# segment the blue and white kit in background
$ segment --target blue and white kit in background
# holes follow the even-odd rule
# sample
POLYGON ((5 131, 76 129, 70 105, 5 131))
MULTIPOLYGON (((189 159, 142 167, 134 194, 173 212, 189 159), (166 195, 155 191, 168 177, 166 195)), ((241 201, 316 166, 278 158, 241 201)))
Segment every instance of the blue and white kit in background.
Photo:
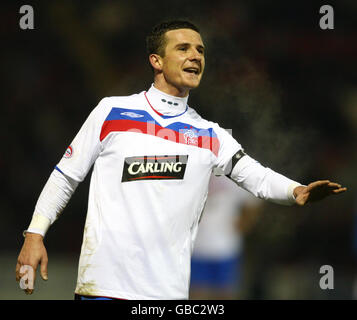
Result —
POLYGON ((103 98, 91 113, 49 178, 37 202, 32 220, 27 232, 45 234, 49 227, 58 217, 78 185, 85 177, 94 163, 90 184, 88 208, 79 263, 77 285, 74 293, 82 295, 102 296, 126 299, 187 299, 189 290, 190 260, 200 218, 206 199, 211 171, 216 168, 229 172, 228 176, 240 186, 260 198, 287 205, 295 203, 293 189, 300 184, 264 167, 246 154, 230 170, 231 158, 243 148, 228 132, 215 123, 202 119, 187 103, 188 97, 181 98, 168 95, 151 86, 148 91, 128 96, 103 98))

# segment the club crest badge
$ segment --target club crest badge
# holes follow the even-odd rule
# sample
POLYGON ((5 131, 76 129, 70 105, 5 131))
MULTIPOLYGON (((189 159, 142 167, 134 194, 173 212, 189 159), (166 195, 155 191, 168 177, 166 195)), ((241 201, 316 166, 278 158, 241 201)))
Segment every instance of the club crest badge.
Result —
POLYGON ((193 130, 189 129, 190 130, 186 130, 183 134, 184 140, 186 144, 191 145, 198 145, 198 137, 197 133, 193 130))
POLYGON ((72 146, 69 146, 66 150, 63 157, 66 158, 71 158, 73 154, 73 150, 72 146))

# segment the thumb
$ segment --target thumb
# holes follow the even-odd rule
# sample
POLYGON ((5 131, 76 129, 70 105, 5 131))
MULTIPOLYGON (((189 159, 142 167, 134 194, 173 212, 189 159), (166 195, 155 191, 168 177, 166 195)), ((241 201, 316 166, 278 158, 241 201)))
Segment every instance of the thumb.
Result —
POLYGON ((302 193, 298 195, 295 200, 298 205, 300 206, 304 206, 309 200, 309 193, 302 193))
POLYGON ((47 281, 48 279, 48 273, 47 269, 48 261, 47 256, 45 257, 41 260, 41 263, 40 272, 42 279, 47 281))

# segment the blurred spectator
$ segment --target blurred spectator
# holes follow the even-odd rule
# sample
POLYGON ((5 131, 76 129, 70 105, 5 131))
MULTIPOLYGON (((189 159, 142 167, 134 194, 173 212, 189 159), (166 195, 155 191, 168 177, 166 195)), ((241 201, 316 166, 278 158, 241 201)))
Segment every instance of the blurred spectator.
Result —
POLYGON ((192 258, 191 269, 191 284, 190 299, 235 299, 239 297, 239 291, 242 278, 243 248, 243 238, 245 234, 249 232, 254 225, 258 214, 261 201, 246 191, 240 188, 233 182, 224 176, 216 176, 212 174, 210 182, 208 196, 205 208, 201 218, 192 258))

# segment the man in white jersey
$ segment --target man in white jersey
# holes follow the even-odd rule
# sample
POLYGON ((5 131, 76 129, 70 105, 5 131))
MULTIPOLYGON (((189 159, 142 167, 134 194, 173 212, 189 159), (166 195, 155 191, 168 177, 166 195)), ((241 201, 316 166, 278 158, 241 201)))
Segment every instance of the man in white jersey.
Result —
MULTIPOLYGON (((91 113, 51 175, 39 198, 29 227, 25 232, 25 240, 16 264, 16 277, 18 282, 28 269, 36 270, 40 262, 42 279, 47 279, 47 255, 43 239, 49 227, 58 217, 78 185, 94 164, 90 185, 88 209, 79 264, 77 285, 75 291, 78 297, 105 297, 123 299, 188 299, 191 254, 201 213, 206 199, 210 174, 214 168, 220 168, 230 178, 243 188, 261 198, 282 204, 291 205, 296 203, 300 205, 345 191, 339 184, 328 181, 318 181, 304 186, 260 165, 257 161, 245 154, 240 144, 217 124, 203 119, 187 105, 189 91, 199 85, 205 67, 204 45, 197 27, 187 21, 172 21, 159 24, 153 29, 147 40, 150 63, 154 71, 154 82, 149 90, 129 96, 103 98, 91 113)), ((24 292, 31 293, 34 286, 28 285, 24 292)))

